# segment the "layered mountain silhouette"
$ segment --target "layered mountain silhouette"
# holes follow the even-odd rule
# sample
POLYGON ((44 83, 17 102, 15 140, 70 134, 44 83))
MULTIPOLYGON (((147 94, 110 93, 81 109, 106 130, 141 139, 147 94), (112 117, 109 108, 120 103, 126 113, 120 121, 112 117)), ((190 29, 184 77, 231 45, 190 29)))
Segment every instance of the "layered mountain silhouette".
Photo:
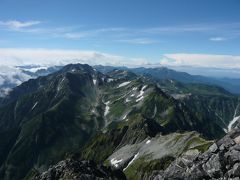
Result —
MULTIPOLYGON (((147 179, 154 170, 163 170, 183 154, 189 151, 205 152, 215 139, 221 138, 235 127, 240 113, 239 97, 220 87, 200 84, 183 84, 173 79, 161 80, 150 74, 136 73, 134 71, 114 69, 107 71, 98 71, 98 68, 80 64, 70 64, 58 70, 54 70, 48 75, 29 80, 14 88, 8 95, 0 100, 0 179, 8 180, 15 179, 33 179, 37 177, 43 177, 39 173, 46 171, 49 167, 67 158, 74 157, 74 164, 83 168, 91 168, 88 163, 81 163, 85 160, 92 160, 99 164, 103 164, 111 169, 105 171, 106 178, 116 177, 111 173, 116 170, 123 171, 128 179, 147 179)), ((93 164, 94 169, 100 170, 93 164)), ((120 180, 123 176, 116 176, 120 180)), ((63 177, 67 174, 59 174, 63 177)), ((90 173, 90 177, 96 175, 90 173)))

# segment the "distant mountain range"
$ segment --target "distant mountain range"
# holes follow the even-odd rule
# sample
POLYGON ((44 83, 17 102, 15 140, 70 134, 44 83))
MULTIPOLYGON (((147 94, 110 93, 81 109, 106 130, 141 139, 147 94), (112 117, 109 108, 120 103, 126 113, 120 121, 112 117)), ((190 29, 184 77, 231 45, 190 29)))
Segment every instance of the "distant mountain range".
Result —
MULTIPOLYGON (((123 171, 128 179, 147 179, 156 170, 164 170, 177 158, 183 154, 193 150, 199 153, 205 152, 215 139, 221 138, 238 124, 240 114, 239 97, 227 91, 221 87, 203 84, 181 83, 172 78, 168 79, 166 72, 173 71, 163 68, 151 70, 142 68, 121 70, 110 67, 84 65, 80 64, 71 64, 66 66, 43 70, 42 75, 36 75, 39 70, 34 73, 37 78, 29 80, 14 88, 5 96, 0 99, 0 179, 9 180, 32 179, 45 176, 39 174, 64 158, 73 158, 76 165, 81 167, 87 177, 87 169, 91 168, 98 170, 103 169, 102 173, 106 172, 110 176, 113 171, 104 169, 105 165, 115 170, 123 171), (160 70, 166 75, 162 79, 145 72, 146 71, 155 72, 160 70), (92 160, 99 164, 104 164, 104 167, 100 168, 81 161, 83 159, 92 160)), ((61 165, 65 169, 61 176, 66 177, 68 172, 72 170, 72 166, 64 165, 65 160, 61 165)), ((99 175, 89 170, 92 176, 99 175)))
MULTIPOLYGON (((216 85, 222 87, 228 91, 235 94, 240 94, 240 79, 234 78, 216 78, 204 76, 196 75, 191 75, 187 73, 183 72, 176 71, 165 67, 153 68, 131 68, 123 67, 103 66, 99 65, 93 67, 97 69, 97 70, 103 73, 109 72, 115 69, 131 71, 138 75, 150 76, 156 80, 161 80, 170 79, 178 81, 184 83, 199 83, 211 85, 216 85)), ((10 90, 23 82, 27 81, 29 79, 36 78, 40 76, 44 76, 60 70, 64 66, 59 66, 45 67, 34 65, 27 66, 10 67, 2 66, 0 68, 0 97, 6 96, 10 90)))
POLYGON ((176 71, 165 67, 153 68, 143 68, 145 67, 137 68, 130 68, 122 67, 102 66, 94 66, 95 68, 101 72, 105 73, 114 70, 114 69, 129 70, 139 75, 143 75, 147 76, 148 75, 158 80, 170 79, 178 81, 184 83, 199 83, 212 85, 216 85, 222 87, 228 91, 235 94, 240 94, 240 77, 239 79, 229 78, 216 78, 204 76, 196 75, 191 75, 187 73, 183 72, 176 71))

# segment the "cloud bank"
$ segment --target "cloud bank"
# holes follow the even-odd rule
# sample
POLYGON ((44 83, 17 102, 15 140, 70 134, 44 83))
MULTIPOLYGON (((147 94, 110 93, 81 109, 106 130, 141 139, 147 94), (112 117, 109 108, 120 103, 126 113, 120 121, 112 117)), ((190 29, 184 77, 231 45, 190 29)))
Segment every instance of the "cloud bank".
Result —
POLYGON ((59 65, 63 65, 71 63, 84 63, 92 65, 100 64, 104 65, 123 66, 121 65, 134 66, 148 64, 148 61, 143 58, 129 58, 121 56, 105 53, 94 51, 69 50, 55 49, 51 50, 47 49, 11 49, 2 48, 0 51, 0 65, 16 66, 29 65, 39 65, 48 66, 59 65))
POLYGON ((132 58, 111 54, 94 51, 51 49, 36 49, 0 48, 0 87, 6 87, 3 92, 0 92, 0 96, 6 93, 12 85, 8 85, 9 83, 17 85, 30 78, 30 77, 15 66, 36 65, 34 71, 40 68, 45 68, 56 65, 65 65, 71 63, 82 63, 92 65, 104 65, 117 66, 140 67, 154 67, 165 66, 169 68, 186 72, 193 74, 221 77, 239 77, 240 61, 240 56, 222 55, 200 54, 165 54, 161 57, 160 57, 158 62, 150 61, 143 58, 132 58))
POLYGON ((201 67, 212 68, 231 69, 240 68, 240 56, 226 55, 220 55, 202 54, 165 54, 162 59, 160 63, 165 66, 184 66, 201 67))
POLYGON ((16 66, 27 65, 41 65, 46 66, 59 65, 63 65, 71 63, 84 63, 92 65, 102 64, 101 65, 123 66, 127 66, 131 67, 138 66, 179 66, 200 67, 228 69, 233 69, 240 68, 240 56, 226 55, 199 54, 177 53, 179 54, 164 54, 162 58, 161 56, 158 63, 148 60, 144 58, 134 58, 94 51, 78 50, 49 49, 29 49, 7 48, 0 48, 0 65, 16 66))

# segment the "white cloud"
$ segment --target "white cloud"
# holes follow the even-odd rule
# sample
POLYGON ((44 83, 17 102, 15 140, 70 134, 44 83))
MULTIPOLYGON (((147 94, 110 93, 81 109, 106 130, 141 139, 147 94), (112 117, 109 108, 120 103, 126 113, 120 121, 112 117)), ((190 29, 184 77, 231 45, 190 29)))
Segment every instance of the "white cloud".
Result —
POLYGON ((191 33, 189 32, 196 33, 202 33, 206 34, 207 33, 212 34, 212 35, 217 33, 220 34, 224 34, 224 35, 232 37, 239 36, 239 31, 240 23, 238 22, 235 22, 231 23, 214 23, 208 24, 210 23, 191 24, 187 24, 168 26, 161 26, 157 27, 149 28, 142 29, 143 32, 150 33, 160 34, 165 33, 169 34, 182 33, 191 33))
POLYGON ((135 39, 126 39, 116 41, 119 42, 131 44, 137 44, 142 45, 153 44, 160 43, 157 41, 152 39, 144 38, 137 38, 135 39))
POLYGON ((211 26, 203 24, 197 25, 199 24, 192 24, 190 25, 185 25, 169 26, 165 26, 149 28, 144 29, 141 31, 148 33, 152 33, 156 34, 163 33, 177 33, 194 32, 206 32, 211 31, 215 29, 215 26, 211 26))
POLYGON ((29 77, 22 75, 20 71, 16 71, 13 66, 29 65, 39 65, 43 67, 48 67, 54 65, 65 65, 71 63, 85 63, 91 65, 108 65, 117 66, 140 67, 142 66, 147 67, 151 67, 166 66, 180 71, 184 67, 184 71, 193 73, 198 74, 207 75, 214 70, 215 67, 220 69, 215 69, 215 73, 219 76, 224 75, 234 77, 238 77, 240 66, 240 56, 222 55, 200 54, 165 54, 159 63, 155 63, 143 58, 135 58, 125 57, 117 55, 93 51, 72 50, 54 49, 25 49, 11 48, 13 49, 0 48, 0 77, 5 77, 0 80, 0 85, 4 83, 7 78, 9 82, 18 84, 23 79, 28 79, 29 77), (16 78, 11 80, 11 77, 15 77, 17 75, 19 78, 15 82, 16 78), (198 68, 202 68, 201 72, 205 70, 204 73, 198 73, 200 72, 198 68), (13 67, 10 70, 7 66, 13 67))
POLYGON ((16 31, 23 28, 31 27, 35 25, 37 25, 41 23, 40 21, 27 21, 23 22, 15 20, 11 20, 9 21, 0 21, 0 26, 2 26, 8 29, 12 30, 16 30, 16 31))
POLYGON ((226 41, 227 39, 223 37, 213 37, 208 40, 218 42, 222 41, 226 41))
POLYGON ((185 33, 189 33, 208 34, 209 40, 217 42, 234 39, 239 37, 239 33, 240 23, 214 23, 210 24, 206 23, 198 24, 183 24, 168 26, 161 26, 140 28, 118 27, 110 27, 104 28, 88 29, 87 27, 83 26, 76 25, 72 26, 65 26, 57 27, 50 24, 45 24, 38 20, 28 21, 9 20, 7 21, 0 21, 0 29, 2 26, 2 30, 15 31, 21 33, 30 33, 39 34, 50 37, 59 38, 63 38, 73 40, 78 40, 83 38, 102 37, 112 40, 116 42, 122 42, 132 44, 154 44, 159 42, 154 40, 140 37, 148 37, 153 35, 157 36, 164 35, 175 35, 185 33), (227 37, 210 37, 215 34, 223 34, 227 37))
POLYGON ((57 35, 60 37, 61 37, 69 39, 78 40, 82 38, 89 37, 87 38, 92 37, 93 37, 104 34, 104 33, 109 35, 109 33, 117 33, 125 31, 125 29, 121 28, 100 28, 102 29, 97 29, 81 31, 71 31, 57 35))
POLYGON ((85 33, 81 33, 80 32, 76 33, 66 33, 61 36, 68 39, 78 40, 87 36, 89 34, 85 33))
POLYGON ((240 56, 224 55, 200 54, 164 54, 159 63, 154 63, 144 58, 134 58, 121 56, 117 55, 94 51, 78 50, 50 49, 38 49, 4 48, 0 48, 0 65, 16 66, 23 65, 40 65, 48 67, 54 65, 65 65, 71 63, 85 63, 91 65, 98 65, 96 64, 119 66, 127 66, 131 67, 142 66, 147 66, 147 67, 164 65, 162 66, 186 66, 199 67, 218 68, 227 69, 236 68, 240 68, 240 56))
POLYGON ((139 66, 143 64, 147 64, 148 62, 147 60, 140 58, 129 58, 121 56, 110 54, 94 51, 69 50, 55 49, 50 50, 48 49, 21 49, 13 48, 15 49, 2 48, 0 51, 0 65, 16 66, 23 65, 42 65, 46 66, 59 65, 63 65, 71 63, 84 63, 92 65, 100 64, 105 65, 114 65, 118 66, 122 65, 135 66, 139 66))
POLYGON ((27 80, 32 77, 30 77, 30 76, 24 73, 19 69, 14 67, 4 66, 6 65, 0 65, 0 79, 1 77, 0 85, 4 84, 2 83, 14 84, 18 85, 22 82, 27 80))
POLYGON ((0 65, 0 97, 3 97, 7 95, 11 90, 14 87, 21 84, 22 82, 26 81, 32 77, 24 73, 24 72, 17 68, 13 67, 6 66, 4 65, 0 65))
POLYGON ((203 54, 165 54, 162 59, 161 58, 160 64, 166 66, 189 66, 198 67, 217 68, 227 69, 236 68, 240 68, 240 56, 226 55, 221 55, 203 54))
POLYGON ((26 22, 14 20, 10 20, 8 21, 0 21, 0 29, 2 26, 2 30, 13 31, 15 31, 21 33, 22 33, 43 34, 52 37, 63 38, 75 40, 78 40, 82 38, 89 37, 105 34, 121 32, 125 30, 124 28, 109 28, 89 29, 84 29, 86 30, 78 29, 83 26, 72 26, 52 27, 47 27, 42 25, 44 24, 40 21, 24 21, 26 22), (41 23, 41 26, 36 27, 36 25, 40 25, 41 23))

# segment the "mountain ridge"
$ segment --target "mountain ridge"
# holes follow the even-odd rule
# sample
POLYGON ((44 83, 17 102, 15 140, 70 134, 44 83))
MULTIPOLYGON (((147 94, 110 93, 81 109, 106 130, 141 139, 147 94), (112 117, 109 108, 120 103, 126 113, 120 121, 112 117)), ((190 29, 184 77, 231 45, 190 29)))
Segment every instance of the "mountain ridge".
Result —
POLYGON ((217 78, 204 76, 198 75, 192 75, 188 73, 184 72, 178 71, 173 70, 166 67, 150 68, 146 68, 142 67, 138 68, 116 67, 110 66, 106 66, 96 65, 98 66, 93 66, 101 72, 105 73, 110 71, 114 69, 127 70, 129 70, 139 75, 149 75, 158 80, 171 79, 184 83, 199 83, 212 85, 216 85, 224 88, 232 93, 240 94, 239 90, 240 88, 239 83, 240 85, 240 79, 226 78, 217 78))
MULTIPOLYGON (((111 166, 119 160, 111 156, 115 152, 120 152, 124 149, 128 149, 136 153, 129 157, 123 157, 123 166, 126 170, 128 179, 140 166, 135 164, 148 155, 144 153, 137 154, 137 150, 145 152, 147 142, 151 141, 155 148, 165 147, 164 142, 169 138, 169 149, 174 149, 172 142, 179 140, 182 144, 182 150, 180 154, 173 154, 167 157, 161 156, 149 162, 145 160, 140 162, 153 164, 149 170, 159 165, 157 162, 164 162, 168 164, 192 146, 199 151, 207 149, 211 142, 206 140, 221 137, 225 134, 223 130, 226 126, 220 123, 217 115, 209 116, 206 109, 199 111, 200 117, 189 108, 196 106, 194 110, 198 109, 197 103, 188 105, 188 98, 178 99, 172 95, 170 85, 179 86, 170 80, 160 86, 148 76, 140 76, 130 71, 124 70, 113 70, 105 74, 99 72, 89 65, 71 64, 49 75, 30 80, 17 87, 6 97, 1 101, 0 114, 0 134, 7 138, 0 142, 0 167, 0 177, 5 180, 12 179, 21 179, 31 172, 46 170, 50 166, 70 155, 80 158, 94 160, 98 163, 104 163, 111 166), (129 165, 132 159, 134 167, 129 165), (192 134, 188 131, 198 131, 192 134), (161 89, 164 84, 165 90, 161 89)), ((225 102, 224 97, 233 104, 226 113, 232 114, 239 113, 236 109, 237 97, 220 89, 216 99, 225 102)), ((224 115, 223 110, 219 107, 219 115, 228 124, 232 119, 224 115)), ((209 98, 209 93, 201 104, 218 101, 209 98)), ((196 95, 190 98, 203 97, 197 90, 196 95)), ((195 89, 207 88, 204 86, 200 86, 195 89)), ((181 89, 186 86, 180 84, 181 89)), ((175 92, 180 93, 180 89, 175 92)))

